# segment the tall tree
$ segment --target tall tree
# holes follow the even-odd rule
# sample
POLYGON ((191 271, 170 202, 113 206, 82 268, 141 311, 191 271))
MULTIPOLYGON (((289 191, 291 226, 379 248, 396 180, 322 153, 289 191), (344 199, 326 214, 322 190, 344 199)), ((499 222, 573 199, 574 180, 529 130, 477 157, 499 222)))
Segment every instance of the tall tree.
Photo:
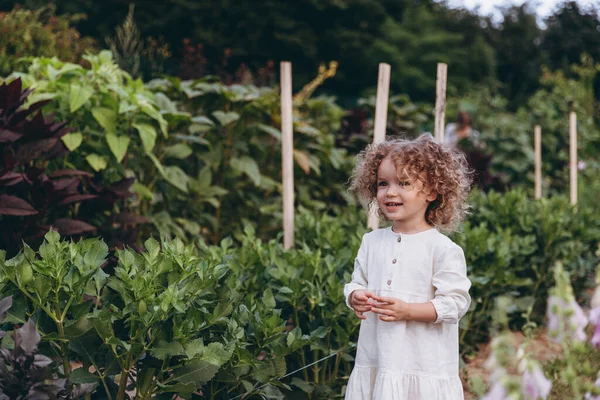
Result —
POLYGON ((582 53, 588 53, 596 62, 600 62, 600 19, 598 6, 582 7, 575 1, 569 1, 561 4, 559 9, 545 21, 547 26, 541 46, 546 56, 548 65, 554 69, 561 69, 567 73, 570 71, 570 65, 580 63, 582 53))

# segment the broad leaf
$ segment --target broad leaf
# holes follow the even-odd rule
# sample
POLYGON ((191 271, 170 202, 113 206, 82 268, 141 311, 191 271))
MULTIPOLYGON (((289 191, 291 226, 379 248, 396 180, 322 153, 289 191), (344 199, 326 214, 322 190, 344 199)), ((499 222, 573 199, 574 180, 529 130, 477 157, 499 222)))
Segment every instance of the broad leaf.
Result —
POLYGON ((138 130, 139 135, 143 145, 144 149, 147 153, 151 153, 155 145, 157 134, 155 129, 152 125, 143 123, 133 124, 133 127, 138 130))
POLYGON ((40 335, 36 328, 35 323, 30 318, 22 327, 15 331, 15 341, 23 350, 27 354, 32 354, 36 350, 41 339, 40 335))
POLYGON ((185 384, 192 383, 199 387, 210 381, 215 375, 219 369, 219 366, 210 363, 202 360, 197 360, 181 368, 175 370, 173 374, 174 379, 179 382, 185 384))
POLYGON ((75 150, 81 145, 83 138, 82 134, 78 132, 74 132, 76 133, 69 133, 60 138, 64 144, 71 152, 75 150))
POLYGON ((96 107, 92 109, 92 114, 101 127, 102 127, 109 133, 116 134, 117 113, 109 108, 101 107, 96 107))
POLYGON ((307 154, 297 149, 293 149, 293 155, 294 159, 307 175, 310 173, 310 162, 309 158, 307 154))
POLYGON ((87 232, 92 232, 97 230, 97 228, 82 221, 73 219, 64 218, 55 220, 52 224, 61 235, 61 236, 65 236, 78 235, 87 232))
POLYGON ((128 146, 130 141, 130 138, 126 136, 118 136, 114 134, 107 134, 106 139, 108 143, 110 149, 117 160, 120 163, 123 159, 127 151, 128 146))
POLYGON ((24 200, 18 197, 9 195, 1 194, 0 197, 0 215, 21 216, 26 216, 31 215, 38 214, 38 211, 34 209, 31 205, 24 200))
POLYGON ((260 171, 258 165, 255 160, 247 156, 245 156, 238 158, 233 158, 231 161, 231 167, 235 170, 248 176, 253 182, 256 186, 260 185, 261 176, 260 171))
POLYGON ((153 356, 161 360, 166 360, 171 357, 175 356, 184 355, 184 349, 182 345, 178 342, 170 342, 160 341, 157 345, 150 350, 153 356))
POLYGON ((186 144, 182 143, 179 143, 172 146, 167 147, 165 150, 165 157, 169 157, 181 159, 184 159, 190 156, 193 152, 192 148, 186 144))
POLYGON ((75 83, 72 83, 70 89, 69 101, 70 107, 70 112, 73 113, 86 103, 90 98, 93 94, 93 88, 89 86, 81 86, 75 83))
POLYGON ((213 111, 213 116, 218 120, 221 126, 226 126, 236 121, 241 117, 238 113, 234 112, 215 111, 214 113, 213 111))
POLYGON ((86 157, 86 160, 95 171, 98 172, 105 169, 107 166, 107 162, 105 158, 99 155, 95 154, 91 154, 86 157))

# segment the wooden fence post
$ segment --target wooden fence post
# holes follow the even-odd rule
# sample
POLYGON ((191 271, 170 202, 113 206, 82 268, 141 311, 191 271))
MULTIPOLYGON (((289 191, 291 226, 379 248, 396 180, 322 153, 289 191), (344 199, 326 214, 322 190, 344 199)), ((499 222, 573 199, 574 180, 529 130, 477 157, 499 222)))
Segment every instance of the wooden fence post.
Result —
POLYGON ((435 116, 434 134, 437 141, 442 144, 444 143, 445 117, 446 98, 447 78, 447 64, 443 63, 438 63, 437 66, 436 93, 435 116))
MULTIPOLYGON (((389 91, 391 68, 389 64, 384 63, 380 63, 379 66, 375 115, 374 128, 374 138, 373 143, 380 143, 385 140, 385 136, 387 124, 387 115, 389 95, 389 91)), ((374 230, 379 227, 379 219, 375 209, 371 209, 369 213, 368 225, 370 229, 374 230)))
POLYGON ((290 62, 281 62, 280 67, 281 99, 281 121, 282 143, 282 169, 283 191, 283 224, 284 232, 283 243, 284 249, 288 249, 294 246, 294 178, 293 169, 294 165, 293 156, 293 139, 292 86, 292 66, 290 62))
POLYGON ((577 176, 578 172, 577 151, 577 117, 575 112, 570 112, 569 117, 569 126, 570 148, 570 201, 572 205, 577 204, 577 176))
POLYGON ((534 139, 535 161, 535 199, 540 199, 542 196, 542 182, 541 159, 541 125, 535 125, 534 130, 534 139))

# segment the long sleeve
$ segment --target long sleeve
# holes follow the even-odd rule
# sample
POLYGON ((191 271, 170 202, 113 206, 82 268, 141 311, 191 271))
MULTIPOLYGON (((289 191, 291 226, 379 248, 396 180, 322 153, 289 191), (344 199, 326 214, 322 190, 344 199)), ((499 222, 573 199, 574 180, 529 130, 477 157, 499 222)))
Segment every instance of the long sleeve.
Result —
POLYGON ((367 248, 366 244, 365 235, 362 239, 360 247, 356 258, 354 264, 354 270, 352 276, 352 281, 344 286, 344 294, 346 301, 346 305, 351 308, 349 301, 350 296, 352 292, 358 289, 365 289, 368 287, 367 262, 367 248))
POLYGON ((466 269, 466 262, 462 248, 456 245, 445 248, 440 256, 434 263, 434 269, 432 283, 435 288, 435 297, 432 301, 437 313, 437 319, 434 323, 443 323, 456 324, 468 310, 471 303, 471 299, 468 293, 471 283, 467 276, 466 269))

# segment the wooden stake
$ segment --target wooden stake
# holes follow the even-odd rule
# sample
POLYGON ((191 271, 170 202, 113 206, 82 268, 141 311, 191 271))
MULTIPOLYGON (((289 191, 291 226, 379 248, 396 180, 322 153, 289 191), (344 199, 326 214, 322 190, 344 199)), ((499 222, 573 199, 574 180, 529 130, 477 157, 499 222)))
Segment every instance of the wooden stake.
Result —
POLYGON ((443 63, 438 63, 437 66, 436 93, 435 118, 434 132, 436 140, 440 143, 444 143, 445 115, 446 99, 447 77, 447 64, 443 63))
MULTIPOLYGON (((389 91, 391 68, 389 64, 384 63, 380 63, 379 66, 376 103, 374 127, 374 138, 373 143, 380 143, 385 140, 385 136, 387 124, 387 115, 389 95, 389 91)), ((370 210, 368 223, 369 229, 376 230, 379 226, 379 219, 375 210, 370 210)))
POLYGON ((569 119, 570 152, 570 201, 572 205, 577 204, 577 166, 577 118, 575 112, 570 112, 569 119))
POLYGON ((283 190, 283 206, 284 250, 293 247, 294 241, 294 180, 293 169, 294 165, 293 160, 293 129, 292 98, 292 66, 290 62, 281 62, 280 66, 281 98, 281 121, 282 143, 282 168, 283 190))
POLYGON ((542 183, 541 160, 541 126, 537 124, 534 128, 534 138, 535 160, 535 199, 540 199, 542 196, 542 183))

